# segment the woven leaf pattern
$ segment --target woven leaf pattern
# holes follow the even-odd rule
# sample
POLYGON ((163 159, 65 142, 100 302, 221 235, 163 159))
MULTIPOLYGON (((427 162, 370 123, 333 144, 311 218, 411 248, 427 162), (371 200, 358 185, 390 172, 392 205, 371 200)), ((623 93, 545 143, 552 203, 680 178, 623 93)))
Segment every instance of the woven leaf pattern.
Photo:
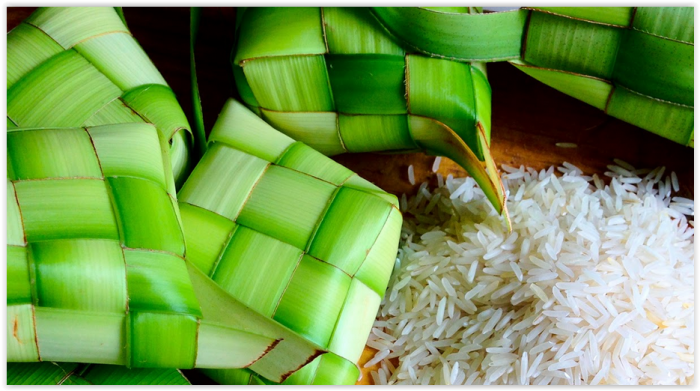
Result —
POLYGON ((242 10, 237 30, 238 42, 233 54, 234 77, 242 99, 249 108, 277 129, 327 155, 350 152, 397 151, 422 151, 451 158, 466 169, 484 191, 498 212, 508 221, 503 186, 489 151, 491 93, 482 64, 458 62, 406 52, 389 38, 367 8, 261 7, 242 10))
MULTIPOLYGON (((427 115, 450 126, 483 161, 476 139, 476 123, 490 124, 490 120, 478 117, 474 94, 490 94, 490 90, 477 89, 472 81, 470 64, 456 64, 444 74, 446 79, 458 73, 468 75, 460 86, 450 83, 428 84, 434 80, 421 77, 427 73, 421 68, 412 66, 405 51, 388 38, 366 8, 252 8, 245 11, 240 25, 238 46, 234 54, 234 72, 237 86, 245 103, 255 112, 282 131, 328 155, 349 152, 420 149, 412 139, 407 118, 412 115, 427 115), (413 90, 431 89, 435 95, 459 96, 470 101, 446 101, 447 108, 465 120, 453 122, 454 116, 422 111, 418 107, 427 104, 425 95, 413 90), (271 28, 283 19, 285 28, 271 28), (319 121, 320 114, 326 115, 327 121, 319 121), (328 124, 320 129, 318 123, 328 124)), ((436 70, 448 60, 433 59, 427 68, 436 70)), ((490 98, 479 103, 490 105, 490 98)))
POLYGON ((507 60, 523 71, 548 85, 603 110, 608 114, 682 144, 693 146, 693 111, 694 107, 693 76, 694 32, 693 7, 539 7, 487 14, 469 14, 421 8, 390 8, 376 7, 373 12, 390 33, 409 46, 422 52, 463 61, 490 60, 507 60), (487 24, 499 27, 497 33, 483 27, 487 24))
MULTIPOLYGON (((360 373, 354 363, 359 359, 393 267, 402 219, 395 198, 309 147, 276 131, 236 101, 229 100, 211 133, 207 152, 178 194, 189 256, 193 263, 234 297, 264 315, 276 320, 330 351, 290 377, 287 383, 340 382, 354 383, 360 373), (274 149, 261 150, 253 143, 248 142, 246 132, 275 145, 274 149)), ((250 382, 253 375, 233 375, 228 371, 207 371, 211 376, 222 382, 250 382)))
POLYGON ((138 366, 194 367, 196 333, 201 312, 192 287, 184 259, 185 247, 175 195, 168 191, 174 187, 172 176, 167 174, 160 157, 166 146, 155 127, 149 124, 120 124, 86 128, 36 129, 11 129, 8 134, 8 215, 8 280, 14 284, 8 291, 8 361, 68 361, 101 362, 138 366), (77 341, 85 347, 76 356, 63 346, 77 341), (179 329, 181 338, 175 342, 168 336, 179 329), (162 345, 165 349, 154 351, 153 345, 162 345), (75 324, 68 328, 60 325, 75 324))
POLYGON ((118 123, 146 122, 155 124, 162 136, 169 140, 172 168, 178 186, 185 180, 189 164, 189 151, 192 141, 189 124, 171 89, 126 27, 115 10, 110 7, 53 7, 39 9, 17 27, 8 33, 7 75, 8 123, 16 127, 74 127, 104 125, 118 123))

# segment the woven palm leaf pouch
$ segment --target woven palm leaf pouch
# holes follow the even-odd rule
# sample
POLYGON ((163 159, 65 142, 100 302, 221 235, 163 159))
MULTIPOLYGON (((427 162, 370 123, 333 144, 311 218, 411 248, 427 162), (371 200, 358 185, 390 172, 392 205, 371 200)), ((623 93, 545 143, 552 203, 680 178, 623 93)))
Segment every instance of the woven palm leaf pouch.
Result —
POLYGON ((511 11, 484 13, 472 8, 452 9, 377 7, 372 12, 389 33, 404 45, 426 54, 462 61, 509 61, 520 70, 550 86, 604 111, 610 115, 684 145, 694 147, 694 9, 690 7, 529 7, 511 11))
POLYGON ((491 92, 483 63, 452 61, 407 51, 395 43, 374 19, 368 8, 303 7, 257 7, 238 10, 237 42, 232 55, 234 77, 239 94, 246 105, 275 128, 327 155, 349 152, 392 152, 425 151, 450 158, 466 169, 482 188, 498 213, 505 214, 505 196, 498 172, 489 150, 491 125, 491 92))
POLYGON ((179 209, 174 195, 168 191, 174 187, 172 176, 163 167, 168 164, 167 143, 152 124, 118 124, 83 128, 15 128, 8 131, 7 362, 53 361, 123 365, 129 367, 204 368, 243 368, 255 363, 260 373, 281 382, 297 368, 324 352, 322 348, 229 296, 211 280, 185 259, 186 251, 179 209), (281 356, 273 360, 267 358, 272 352, 281 356))
POLYGON ((115 9, 110 7, 51 7, 39 9, 7 34, 7 127, 77 127, 124 123, 153 123, 169 144, 171 163, 166 169, 172 170, 178 186, 182 184, 190 168, 192 136, 188 122, 173 92, 141 47, 131 34, 115 9))
MULTIPOLYGON (((211 132, 207 151, 179 192, 179 200, 189 260, 233 297, 261 314, 277 321, 330 352, 319 357, 288 378, 285 384, 354 384, 360 375, 356 363, 363 350, 394 265, 402 221, 396 198, 301 142, 294 140, 273 128, 236 100, 228 100, 211 132)), ((268 383, 274 381, 258 371, 256 363, 247 370, 208 370, 204 372, 217 381, 226 384, 268 383)), ((266 357, 279 357, 274 351, 266 357)))

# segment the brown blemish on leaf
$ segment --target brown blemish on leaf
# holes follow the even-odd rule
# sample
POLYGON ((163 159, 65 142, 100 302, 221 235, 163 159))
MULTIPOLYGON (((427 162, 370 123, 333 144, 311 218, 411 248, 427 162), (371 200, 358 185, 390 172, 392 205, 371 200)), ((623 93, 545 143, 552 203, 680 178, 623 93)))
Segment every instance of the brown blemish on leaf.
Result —
POLYGON ((287 378, 311 362, 319 356, 324 353, 326 353, 326 351, 316 349, 312 355, 307 359, 308 360, 295 369, 284 374, 281 377, 280 383, 284 382, 287 378))
POLYGON ((276 347, 283 339, 281 337, 280 339, 276 339, 273 343, 269 345, 261 355, 257 358, 256 358, 254 362, 258 361, 258 360, 266 355, 276 347))
POLYGON ((18 336, 18 332, 19 322, 17 315, 15 315, 13 321, 13 337, 21 344, 22 342, 18 336))

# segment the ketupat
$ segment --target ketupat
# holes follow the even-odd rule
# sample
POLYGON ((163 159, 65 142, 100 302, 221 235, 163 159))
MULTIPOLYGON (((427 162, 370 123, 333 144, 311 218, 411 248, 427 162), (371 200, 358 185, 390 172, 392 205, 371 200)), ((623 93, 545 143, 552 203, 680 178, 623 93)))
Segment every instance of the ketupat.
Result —
POLYGON ((189 124, 173 92, 129 31, 113 7, 51 7, 41 8, 7 34, 7 127, 74 127, 103 125, 115 123, 147 122, 155 124, 161 134, 169 141, 171 162, 166 169, 173 171, 176 185, 181 185, 189 172, 192 158, 190 150, 193 142, 189 124))
POLYGON ((58 361, 113 364, 134 367, 176 367, 241 368, 257 362, 257 368, 271 378, 282 380, 297 368, 322 353, 322 349, 233 299, 184 259, 185 245, 176 198, 169 190, 174 187, 173 178, 164 166, 169 165, 166 142, 153 125, 133 123, 81 128, 9 129, 8 134, 7 361, 12 362, 58 361), (285 358, 272 361, 265 357, 273 351, 285 358))
POLYGON ((694 147, 694 73, 694 11, 692 7, 539 7, 485 14, 456 12, 421 8, 375 7, 374 14, 387 30, 406 45, 421 52, 462 61, 509 61, 524 72, 548 85, 604 111, 610 115, 684 145, 694 147))
POLYGON ((277 129, 327 155, 349 152, 387 151, 398 152, 423 150, 433 154, 447 156, 465 168, 483 189, 498 212, 506 215, 503 187, 489 151, 490 135, 490 89, 483 64, 455 62, 406 52, 391 40, 372 17, 367 8, 300 8, 265 7, 238 9, 237 44, 232 57, 234 78, 243 102, 277 129))
MULTIPOLYGON (((320 357, 290 377, 284 384, 354 384, 360 374, 356 364, 362 352, 394 264, 402 220, 396 197, 385 192, 311 148, 275 130, 237 101, 228 100, 211 132, 208 150, 179 192, 179 200, 189 260, 235 298, 262 314, 278 321, 331 352, 320 357)), ((259 369, 255 363, 249 371, 207 370, 208 375, 221 383, 263 383, 269 381, 251 372, 259 369)), ((273 351, 266 358, 279 357, 273 351)))
POLYGON ((191 384, 179 369, 148 368, 131 369, 121 366, 92 364, 60 363, 45 362, 41 363, 7 363, 7 385, 14 385, 187 385, 191 384))

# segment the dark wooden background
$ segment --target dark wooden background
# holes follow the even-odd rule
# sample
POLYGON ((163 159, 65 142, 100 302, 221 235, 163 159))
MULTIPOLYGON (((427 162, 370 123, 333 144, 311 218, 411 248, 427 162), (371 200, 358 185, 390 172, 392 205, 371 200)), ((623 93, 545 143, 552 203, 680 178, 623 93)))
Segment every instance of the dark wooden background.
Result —
MULTIPOLYGON (((652 168, 662 165, 677 172, 681 185, 681 196, 693 197, 694 181, 693 174, 694 150, 680 145, 606 115, 601 111, 540 83, 506 63, 490 63, 487 68, 492 90, 492 151, 497 164, 524 165, 540 169, 567 161, 578 166, 586 173, 603 173, 614 158, 620 158, 639 168, 652 168), (559 148, 555 144, 561 142, 575 143, 579 146, 574 149, 559 148)), ((124 12, 128 27, 172 87, 191 123, 192 115, 189 78, 189 8, 143 8, 125 8, 124 12)), ((231 8, 214 7, 203 9, 196 54, 198 75, 207 132, 213 124, 227 97, 236 96, 229 59, 233 39, 235 11, 231 8)), ((391 155, 366 153, 341 155, 333 158, 388 191, 398 195, 416 191, 407 181, 407 167, 413 163, 417 182, 425 180, 436 183, 435 175, 431 170, 434 158, 420 154, 391 155)), ((18 24, 32 12, 34 8, 8 7, 8 31, 18 24)), ((439 173, 462 176, 466 174, 460 167, 444 158, 439 173)), ((368 350, 363 358, 365 362, 372 353, 368 350)), ((204 381, 197 376, 196 382, 204 381)), ((367 376, 360 383, 368 381, 367 376)))

